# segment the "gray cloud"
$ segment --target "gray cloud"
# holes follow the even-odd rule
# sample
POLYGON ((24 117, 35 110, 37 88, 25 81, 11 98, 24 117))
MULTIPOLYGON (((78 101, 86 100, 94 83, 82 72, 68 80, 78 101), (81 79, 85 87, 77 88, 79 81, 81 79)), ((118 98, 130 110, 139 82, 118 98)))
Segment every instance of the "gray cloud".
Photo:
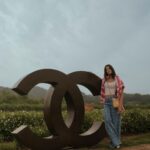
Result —
POLYGON ((126 92, 135 93, 135 92, 150 93, 150 85, 147 80, 150 75, 150 71, 148 70, 150 62, 149 58, 150 54, 149 50, 150 26, 150 0, 128 0, 124 1, 116 0, 115 1, 109 0, 104 0, 100 1, 96 0, 89 0, 85 1, 77 0, 57 0, 59 1, 51 0, 24 0, 4 1, 0 0, 0 49, 1 53, 0 58, 1 64, 0 85, 8 86, 12 86, 18 79, 26 74, 38 69, 45 68, 53 68, 58 69, 67 73, 78 70, 85 70, 93 72, 102 77, 103 75, 103 68, 105 64, 111 63, 115 68, 117 73, 124 79, 126 86, 126 92))

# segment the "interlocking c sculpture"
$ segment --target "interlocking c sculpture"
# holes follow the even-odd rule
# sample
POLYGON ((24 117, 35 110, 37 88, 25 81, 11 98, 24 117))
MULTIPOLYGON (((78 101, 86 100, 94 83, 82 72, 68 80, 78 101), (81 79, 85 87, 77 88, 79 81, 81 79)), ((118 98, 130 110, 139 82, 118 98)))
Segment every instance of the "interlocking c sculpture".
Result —
POLYGON ((101 79, 93 73, 84 71, 77 71, 69 74, 65 74, 57 70, 51 69, 42 69, 29 74, 19 81, 17 83, 13 89, 15 91, 21 95, 25 95, 36 85, 40 83, 46 83, 51 85, 54 87, 54 91, 52 95, 48 94, 47 95, 44 102, 44 118, 49 131, 53 134, 48 137, 40 137, 36 135, 30 130, 28 126, 23 125, 16 129, 12 132, 16 139, 27 147, 33 150, 58 150, 63 149, 66 147, 78 148, 81 147, 86 147, 94 145, 101 141, 105 137, 106 133, 105 130, 104 123, 97 122, 93 122, 93 124, 90 129, 89 129, 84 133, 80 133, 81 129, 81 125, 83 124, 84 118, 84 103, 82 95, 79 88, 78 88, 77 84, 84 86, 91 91, 94 96, 99 95, 101 84, 101 79), (61 104, 64 96, 67 104, 68 118, 64 121, 61 110, 61 104))

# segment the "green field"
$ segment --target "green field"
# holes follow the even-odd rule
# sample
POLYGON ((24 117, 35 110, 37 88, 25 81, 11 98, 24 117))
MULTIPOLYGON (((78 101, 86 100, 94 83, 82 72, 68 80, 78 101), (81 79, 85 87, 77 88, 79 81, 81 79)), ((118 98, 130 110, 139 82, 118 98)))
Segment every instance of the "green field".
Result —
MULTIPOLYGON (((27 96, 11 95, 10 93, 4 92, 5 93, 0 93, 0 150, 24 150, 26 149, 19 144, 18 144, 14 138, 11 133, 14 129, 24 124, 29 126, 33 132, 39 136, 43 137, 49 135, 49 132, 45 124, 43 117, 43 105, 44 105, 42 100, 29 99, 27 96)), ((126 105, 126 109, 125 113, 122 114, 122 146, 125 147, 143 144, 149 144, 150 142, 150 105, 144 104, 140 104, 134 105, 130 103, 130 105, 126 105)), ((95 108, 93 111, 85 113, 85 119, 82 127, 81 132, 87 131, 91 126, 94 120, 95 121, 103 121, 102 112, 100 105, 95 103, 94 108, 95 108)), ((91 148, 95 149, 102 148, 104 149, 107 148, 109 142, 107 138, 103 140, 103 141, 96 145, 91 148)), ((62 107, 62 114, 64 118, 65 119, 67 115, 65 102, 63 100, 62 107)))

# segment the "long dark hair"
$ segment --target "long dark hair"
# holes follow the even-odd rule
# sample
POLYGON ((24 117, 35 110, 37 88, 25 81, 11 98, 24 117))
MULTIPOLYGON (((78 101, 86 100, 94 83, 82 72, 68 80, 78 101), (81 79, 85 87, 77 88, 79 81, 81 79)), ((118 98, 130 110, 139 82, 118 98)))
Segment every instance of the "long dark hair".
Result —
POLYGON ((112 78, 114 79, 116 75, 116 73, 112 65, 108 64, 106 66, 105 64, 104 71, 104 76, 105 80, 107 75, 108 76, 107 72, 106 71, 106 67, 109 67, 112 71, 112 78))

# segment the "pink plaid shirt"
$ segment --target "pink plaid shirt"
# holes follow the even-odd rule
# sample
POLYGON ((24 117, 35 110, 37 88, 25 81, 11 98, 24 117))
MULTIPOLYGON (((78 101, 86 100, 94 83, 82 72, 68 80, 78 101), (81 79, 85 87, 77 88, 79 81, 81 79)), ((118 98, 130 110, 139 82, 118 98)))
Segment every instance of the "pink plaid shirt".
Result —
MULTIPOLYGON (((117 82, 116 96, 119 97, 121 96, 121 93, 124 88, 124 83, 123 82, 117 74, 115 77, 115 79, 117 82)), ((101 87, 101 92, 100 93, 101 97, 105 100, 105 89, 104 85, 105 81, 105 77, 104 79, 103 77, 101 87)))

